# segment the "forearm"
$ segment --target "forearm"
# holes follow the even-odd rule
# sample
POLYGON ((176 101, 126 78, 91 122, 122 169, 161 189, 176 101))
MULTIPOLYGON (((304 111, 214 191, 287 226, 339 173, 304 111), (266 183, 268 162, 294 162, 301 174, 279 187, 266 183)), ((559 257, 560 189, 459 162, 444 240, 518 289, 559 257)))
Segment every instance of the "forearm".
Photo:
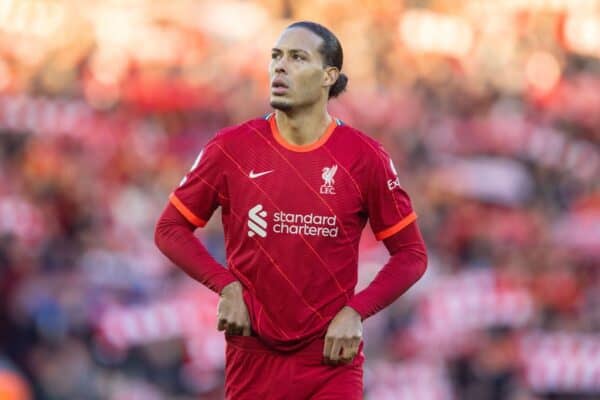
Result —
POLYGON ((209 253, 201 242, 194 235, 194 227, 169 203, 164 210, 156 225, 155 234, 155 242, 158 248, 175 264, 190 276, 219 294, 225 286, 236 280, 229 270, 220 265, 209 253))
POLYGON ((355 295, 348 304, 360 314, 363 320, 378 312, 392 303, 418 281, 425 272, 427 264, 427 258, 425 246, 419 231, 414 222, 384 242, 391 254, 391 257, 372 282, 363 290, 355 295))

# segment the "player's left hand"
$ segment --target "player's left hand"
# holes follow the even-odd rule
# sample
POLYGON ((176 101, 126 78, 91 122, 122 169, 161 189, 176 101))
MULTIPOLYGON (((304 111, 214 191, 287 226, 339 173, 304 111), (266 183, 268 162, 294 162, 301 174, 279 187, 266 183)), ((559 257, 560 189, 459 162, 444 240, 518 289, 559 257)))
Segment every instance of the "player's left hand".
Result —
POLYGON ((362 339, 362 322, 361 317, 352 307, 344 306, 333 319, 329 326, 325 337, 324 352, 324 360, 326 364, 334 365, 350 363, 358 353, 359 346, 362 339))

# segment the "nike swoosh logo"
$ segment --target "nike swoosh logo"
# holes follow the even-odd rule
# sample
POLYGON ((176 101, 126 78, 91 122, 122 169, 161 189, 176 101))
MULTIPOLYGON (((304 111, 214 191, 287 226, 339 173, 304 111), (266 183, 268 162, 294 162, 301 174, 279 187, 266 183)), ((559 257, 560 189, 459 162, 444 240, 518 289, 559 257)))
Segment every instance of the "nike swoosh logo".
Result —
POLYGON ((254 172, 252 169, 249 174, 249 177, 252 179, 257 178, 270 173, 274 171, 275 170, 271 170, 258 173, 254 173, 254 172))

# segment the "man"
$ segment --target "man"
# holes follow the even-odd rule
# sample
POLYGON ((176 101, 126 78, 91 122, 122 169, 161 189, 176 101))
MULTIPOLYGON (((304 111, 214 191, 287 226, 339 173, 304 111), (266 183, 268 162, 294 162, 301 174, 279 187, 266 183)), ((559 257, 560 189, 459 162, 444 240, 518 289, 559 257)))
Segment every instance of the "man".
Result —
POLYGON ((276 112, 221 131, 204 147, 187 176, 173 193, 156 227, 156 245, 176 264, 193 277, 219 294, 218 329, 224 330, 227 343, 226 358, 226 398, 231 399, 362 399, 362 321, 391 303, 421 277, 426 267, 425 249, 408 196, 401 187, 392 162, 378 142, 328 115, 327 102, 345 89, 348 79, 341 71, 343 59, 342 47, 336 37, 323 26, 310 22, 297 22, 285 29, 273 49, 269 71, 271 84, 270 103, 276 112), (359 238, 368 219, 377 239, 383 240, 392 256, 368 287, 356 295, 359 238), (219 205, 222 209, 228 268, 224 268, 215 261, 193 234, 194 229, 204 225, 219 205))

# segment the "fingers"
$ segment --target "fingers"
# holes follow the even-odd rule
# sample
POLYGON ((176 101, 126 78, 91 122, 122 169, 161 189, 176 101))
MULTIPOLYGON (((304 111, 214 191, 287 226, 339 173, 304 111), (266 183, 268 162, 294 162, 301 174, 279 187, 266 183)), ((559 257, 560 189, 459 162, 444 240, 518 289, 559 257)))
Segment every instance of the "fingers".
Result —
POLYGON ((340 353, 342 349, 342 340, 338 339, 334 339, 333 342, 331 349, 331 352, 329 356, 330 361, 334 364, 338 364, 340 359, 340 353))
POLYGON ((226 330, 227 326, 227 319, 223 318, 219 318, 218 321, 217 329, 220 331, 226 330))
POLYGON ((342 343, 343 339, 335 338, 326 338, 325 343, 324 360, 326 364, 337 365, 340 361, 340 355, 342 348, 342 343))
POLYGON ((217 306, 217 329, 220 331, 225 331, 226 335, 245 336, 251 336, 251 327, 249 315, 245 303, 241 297, 232 299, 222 295, 217 306))
POLYGON ((247 326, 243 328, 242 335, 245 336, 251 336, 251 330, 250 325, 247 325, 247 326))
POLYGON ((229 333, 230 335, 241 336, 243 332, 244 328, 244 327, 238 325, 230 324, 231 328, 229 331, 229 333))
POLYGON ((345 364, 351 363, 355 356, 357 355, 360 343, 360 339, 348 339, 342 349, 342 353, 340 357, 340 363, 345 364))
POLYGON ((228 322, 226 318, 219 319, 217 329, 220 331, 225 331, 225 333, 229 335, 244 336, 251 336, 251 328, 249 323, 236 323, 228 322))
POLYGON ((351 362, 354 358, 357 355, 360 343, 360 338, 353 338, 351 339, 326 337, 324 348, 324 359, 325 363, 330 365, 347 364, 351 362))
POLYGON ((330 358, 331 350, 333 343, 334 339, 330 337, 326 337, 325 340, 323 356, 326 363, 328 363, 330 362, 330 358))
POLYGON ((225 332, 226 334, 231 335, 239 335, 241 332, 241 330, 239 326, 235 324, 231 323, 229 323, 226 325, 225 332))

